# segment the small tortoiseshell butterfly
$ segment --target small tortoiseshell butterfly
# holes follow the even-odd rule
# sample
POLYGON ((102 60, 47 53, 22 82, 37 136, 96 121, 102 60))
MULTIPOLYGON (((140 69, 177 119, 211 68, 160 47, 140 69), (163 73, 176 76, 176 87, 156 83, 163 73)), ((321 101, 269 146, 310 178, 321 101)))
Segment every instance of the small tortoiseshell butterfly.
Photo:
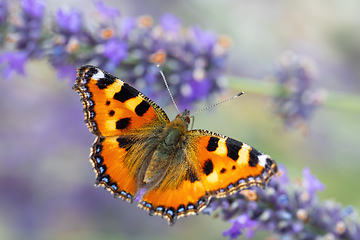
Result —
POLYGON ((143 94, 126 83, 106 72, 94 66, 85 65, 78 69, 76 82, 73 88, 79 92, 84 108, 85 122, 90 131, 97 136, 91 150, 90 158, 96 173, 96 184, 103 186, 116 196, 132 203, 143 188, 145 190, 138 205, 152 214, 159 215, 166 218, 170 225, 174 224, 177 218, 198 213, 207 206, 211 197, 225 197, 254 185, 264 187, 271 177, 277 173, 277 165, 271 157, 262 153, 246 144, 225 136, 205 130, 187 130, 190 122, 190 114, 187 109, 171 122, 166 114, 158 105, 143 94))

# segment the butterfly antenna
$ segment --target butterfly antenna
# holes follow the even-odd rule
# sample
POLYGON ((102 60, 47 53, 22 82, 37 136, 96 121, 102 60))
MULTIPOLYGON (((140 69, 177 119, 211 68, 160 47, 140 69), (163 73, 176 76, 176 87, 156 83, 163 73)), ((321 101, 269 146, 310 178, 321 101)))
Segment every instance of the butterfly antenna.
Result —
POLYGON ((159 65, 157 65, 157 66, 162 77, 166 87, 168 91, 172 101, 174 105, 177 110, 178 113, 180 113, 180 112, 171 93, 171 92, 165 77, 163 71, 161 70, 159 65))
POLYGON ((224 103, 234 99, 242 95, 243 94, 245 93, 243 91, 241 92, 236 95, 232 97, 217 103, 209 106, 196 112, 193 114, 191 115, 194 115, 198 113, 211 108, 224 103))

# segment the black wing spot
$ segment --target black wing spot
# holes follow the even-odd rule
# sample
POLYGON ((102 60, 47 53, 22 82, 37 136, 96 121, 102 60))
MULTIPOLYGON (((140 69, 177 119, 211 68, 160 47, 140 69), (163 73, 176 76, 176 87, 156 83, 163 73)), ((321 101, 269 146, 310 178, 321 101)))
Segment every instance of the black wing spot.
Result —
POLYGON ((226 169, 224 168, 222 168, 220 172, 221 174, 222 172, 222 174, 226 172, 226 169))
POLYGON ((232 170, 236 170, 236 166, 234 164, 232 167, 232 170))
POLYGON ((226 141, 226 146, 228 151, 227 152, 227 156, 236 161, 239 159, 239 152, 242 147, 243 143, 233 139, 229 138, 227 138, 226 141))
MULTIPOLYGON (((115 77, 107 73, 103 72, 105 77, 103 78, 98 79, 96 83, 96 85, 97 85, 99 89, 104 89, 111 85, 115 82, 115 77)), ((96 74, 99 70, 95 73, 96 74)))
MULTIPOLYGON (((85 74, 90 77, 93 75, 96 75, 94 74, 98 73, 99 70, 98 69, 94 67, 90 67, 86 72, 85 74)), ((80 71, 84 71, 88 66, 83 66, 80 70, 80 71)))
POLYGON ((106 102, 107 107, 109 104, 110 106, 110 101, 108 99, 106 102))
POLYGON ((266 169, 270 169, 273 163, 273 161, 271 159, 267 158, 266 161, 265 167, 266 169))
POLYGON ((116 129, 121 130, 126 128, 130 125, 131 121, 131 118, 123 118, 119 120, 116 123, 116 129))
POLYGON ((204 172, 207 176, 213 172, 213 167, 214 167, 212 162, 211 159, 208 159, 205 163, 203 169, 204 172))
POLYGON ((219 139, 218 137, 210 137, 207 147, 207 150, 211 152, 215 151, 218 147, 218 143, 219 139))
POLYGON ((249 164, 251 167, 255 167, 257 166, 259 161, 258 156, 262 154, 258 151, 259 150, 253 149, 249 152, 249 164))
POLYGON ((114 94, 114 99, 119 101, 123 103, 128 100, 137 96, 139 92, 137 90, 133 88, 129 85, 125 83, 124 83, 120 91, 114 94))
POLYGON ((143 100, 140 104, 137 105, 135 109, 135 113, 139 116, 143 116, 148 110, 150 108, 150 104, 147 102, 143 100))
POLYGON ((112 110, 109 112, 109 116, 113 116, 115 113, 116 112, 112 110))

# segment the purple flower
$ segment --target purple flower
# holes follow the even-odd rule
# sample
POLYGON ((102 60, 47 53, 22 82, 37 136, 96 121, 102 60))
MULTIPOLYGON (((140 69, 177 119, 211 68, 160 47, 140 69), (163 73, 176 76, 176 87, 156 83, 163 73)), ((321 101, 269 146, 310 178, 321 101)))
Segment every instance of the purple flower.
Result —
POLYGON ((316 177, 310 174, 309 169, 305 168, 303 172, 304 177, 302 181, 303 185, 283 180, 287 179, 286 172, 283 166, 280 166, 281 178, 275 178, 270 181, 266 189, 254 188, 251 190, 243 191, 235 196, 224 199, 214 199, 204 211, 207 215, 215 211, 220 214, 224 220, 228 220, 233 226, 228 230, 224 231, 223 235, 228 236, 232 239, 237 237, 241 234, 243 229, 246 229, 246 237, 251 238, 258 231, 266 230, 271 232, 276 236, 286 239, 298 239, 302 240, 319 238, 330 235, 338 239, 357 239, 360 235, 360 225, 358 221, 358 217, 351 207, 342 208, 340 204, 330 200, 320 202, 316 194, 318 190, 324 190, 324 185, 318 181, 316 177), (303 201, 302 196, 306 196, 307 201, 303 201), (311 182, 315 185, 312 187, 308 186, 311 182), (313 194, 308 194, 310 190, 313 194))
POLYGON ((53 21, 55 26, 43 26, 44 4, 38 0, 24 0, 22 5, 21 24, 10 28, 18 36, 13 44, 14 50, 24 53, 27 58, 47 58, 60 77, 74 75, 65 73, 68 69, 88 63, 101 67, 117 76, 116 70, 121 69, 119 77, 123 78, 162 105, 170 103, 170 97, 167 99, 159 97, 166 91, 165 87, 156 65, 161 64, 165 75, 169 80, 169 86, 179 106, 191 109, 194 102, 201 101, 205 99, 216 99, 212 96, 226 89, 226 85, 221 81, 225 65, 227 46, 221 44, 220 38, 210 31, 204 31, 197 27, 192 27, 184 35, 180 20, 170 13, 162 16, 159 25, 155 25, 151 16, 144 16, 137 18, 119 18, 116 22, 113 18, 120 17, 120 12, 116 9, 105 5, 100 1, 95 2, 96 9, 103 17, 98 19, 98 24, 87 24, 78 10, 71 9, 67 10, 61 9, 57 11, 53 21), (54 30, 49 32, 48 28, 54 30))
POLYGON ((317 191, 321 191, 325 190, 325 185, 318 180, 316 176, 312 175, 309 168, 304 168, 303 171, 303 183, 305 188, 309 193, 312 197, 317 191))
POLYGON ((127 37, 130 32, 136 27, 136 22, 137 22, 135 18, 129 17, 124 17, 121 22, 121 30, 122 36, 127 37))
POLYGON ((310 59, 288 52, 281 57, 277 68, 271 78, 275 80, 278 84, 277 92, 274 101, 276 113, 283 119, 286 127, 294 127, 301 126, 301 123, 309 119, 312 115, 317 106, 319 106, 324 100, 325 96, 325 92, 315 86, 316 66, 310 59))
POLYGON ((21 2, 24 12, 34 18, 42 18, 43 16, 45 5, 43 1, 37 0, 22 0, 21 2))
POLYGON ((8 5, 6 0, 1 0, 0 3, 0 25, 1 25, 5 24, 9 13, 8 12, 8 5))
MULTIPOLYGON (((42 56, 43 50, 41 45, 42 31, 42 24, 44 9, 45 6, 43 2, 36 0, 23 0, 21 6, 22 4, 21 20, 21 24, 13 26, 11 28, 17 36, 17 40, 14 44, 15 46, 15 50, 19 51, 19 53, 14 54, 13 59, 12 57, 13 62, 17 62, 15 65, 21 66, 25 60, 25 56, 28 58, 38 58, 42 56)), ((20 66, 16 72, 23 73, 23 68, 20 66)), ((12 69, 15 69, 13 64, 13 66, 8 66, 12 69)))
POLYGON ((163 28, 165 31, 172 32, 176 32, 180 30, 181 28, 181 24, 180 20, 173 15, 174 14, 166 13, 168 14, 164 14, 160 19, 160 24, 163 28))
POLYGON ((82 26, 82 19, 79 11, 71 9, 72 10, 59 9, 56 14, 56 15, 55 19, 58 26, 61 30, 63 32, 71 34, 78 33, 82 26))
POLYGON ((109 40, 104 44, 104 50, 103 54, 107 59, 108 57, 109 62, 106 66, 108 71, 114 71, 119 63, 127 57, 128 51, 128 44, 125 42, 120 41, 114 38, 109 40))
POLYGON ((1 0, 0 3, 0 44, 4 44, 3 43, 5 40, 4 34, 6 29, 7 21, 7 19, 9 15, 8 5, 6 0, 1 0))
POLYGON ((26 53, 22 52, 6 52, 0 55, 0 64, 4 64, 5 62, 5 66, 3 69, 3 76, 6 80, 12 77, 14 73, 18 73, 19 74, 24 75, 25 71, 24 70, 24 66, 27 60, 28 60, 28 56, 26 53))
POLYGON ((215 33, 211 31, 202 30, 202 29, 196 26, 190 29, 190 33, 196 41, 194 44, 198 45, 199 48, 194 48, 192 49, 193 51, 212 52, 214 49, 215 44, 216 46, 217 40, 215 33))
MULTIPOLYGON (((228 236, 231 238, 229 239, 234 239, 241 235, 241 231, 239 230, 245 229, 249 229, 255 227, 257 224, 257 222, 253 220, 251 220, 249 216, 247 214, 243 214, 233 219, 232 219, 228 222, 232 224, 233 224, 231 228, 230 229, 223 232, 223 236, 228 236)), ((249 231, 248 235, 247 233, 247 238, 251 238, 253 236, 253 232, 251 231, 249 231)))
POLYGON ((96 3, 95 1, 95 6, 100 14, 105 17, 110 18, 114 18, 120 16, 120 11, 118 9, 106 6, 102 1, 97 1, 96 3))

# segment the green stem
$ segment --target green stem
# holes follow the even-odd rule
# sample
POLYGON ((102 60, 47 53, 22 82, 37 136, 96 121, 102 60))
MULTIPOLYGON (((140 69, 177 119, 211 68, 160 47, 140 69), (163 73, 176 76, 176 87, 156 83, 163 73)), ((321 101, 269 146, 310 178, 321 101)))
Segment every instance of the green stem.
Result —
MULTIPOLYGON (((276 95, 277 89, 277 84, 266 81, 259 81, 258 79, 242 78, 231 76, 226 76, 229 80, 229 84, 231 89, 238 91, 242 91, 251 93, 255 94, 272 96, 276 95)), ((322 106, 339 110, 354 112, 360 112, 360 96, 353 94, 329 91, 326 91, 326 95, 322 106)))

